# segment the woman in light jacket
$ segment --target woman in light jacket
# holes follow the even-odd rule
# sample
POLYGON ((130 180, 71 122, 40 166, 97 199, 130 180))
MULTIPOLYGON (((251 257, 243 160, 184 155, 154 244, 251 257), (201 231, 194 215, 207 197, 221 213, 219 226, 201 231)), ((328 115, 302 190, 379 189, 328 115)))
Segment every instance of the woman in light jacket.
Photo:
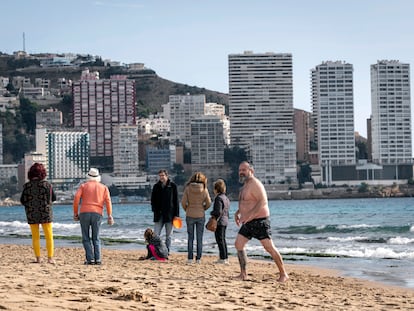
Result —
POLYGON ((193 264, 193 253, 194 231, 196 229, 197 252, 196 257, 196 263, 200 263, 201 258, 202 256, 203 238, 205 219, 205 211, 211 206, 211 199, 207 187, 207 178, 202 172, 195 172, 187 183, 183 195, 181 203, 186 213, 186 219, 188 238, 188 264, 193 264))

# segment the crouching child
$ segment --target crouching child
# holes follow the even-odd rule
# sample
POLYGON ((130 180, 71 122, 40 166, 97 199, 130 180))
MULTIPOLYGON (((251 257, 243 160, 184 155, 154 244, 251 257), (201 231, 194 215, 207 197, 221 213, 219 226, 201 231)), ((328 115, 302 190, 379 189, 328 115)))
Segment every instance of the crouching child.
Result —
POLYGON ((168 259, 168 250, 165 244, 155 232, 150 228, 147 228, 144 234, 144 237, 147 249, 147 256, 143 256, 138 259, 143 260, 150 259, 153 260, 164 261, 168 259))

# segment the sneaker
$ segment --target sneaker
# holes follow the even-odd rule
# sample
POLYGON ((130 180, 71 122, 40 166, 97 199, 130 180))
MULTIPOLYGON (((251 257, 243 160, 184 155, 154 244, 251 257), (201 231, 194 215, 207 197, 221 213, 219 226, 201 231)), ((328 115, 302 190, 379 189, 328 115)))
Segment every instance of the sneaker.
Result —
POLYGON ((188 259, 187 262, 188 265, 192 265, 193 263, 193 259, 188 259))
POLYGON ((84 265, 94 265, 94 262, 92 261, 86 261, 85 260, 84 265))
POLYGON ((229 263, 228 259, 220 259, 216 261, 213 263, 220 264, 224 264, 228 265, 229 263))
POLYGON ((201 260, 199 259, 197 259, 196 262, 196 264, 201 264, 201 260))

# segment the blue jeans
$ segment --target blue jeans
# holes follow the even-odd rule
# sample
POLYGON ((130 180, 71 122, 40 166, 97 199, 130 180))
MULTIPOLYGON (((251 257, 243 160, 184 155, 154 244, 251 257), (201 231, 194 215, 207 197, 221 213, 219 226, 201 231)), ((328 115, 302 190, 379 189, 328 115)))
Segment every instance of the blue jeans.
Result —
POLYGON ((163 223, 163 221, 162 216, 160 220, 160 221, 154 223, 154 232, 159 236, 161 236, 161 232, 163 227, 165 226, 165 231, 166 235, 165 239, 165 243, 169 253, 170 249, 171 243, 171 238, 172 228, 173 230, 172 222, 163 223))
POLYGON ((186 216, 186 220, 188 237, 188 259, 193 259, 193 251, 194 233, 194 229, 196 229, 197 252, 196 259, 201 259, 202 255, 203 241, 204 226, 205 222, 205 217, 198 218, 194 218, 186 216))
POLYGON ((93 213, 87 212, 89 213, 80 213, 79 216, 82 235, 82 241, 85 251, 87 261, 91 263, 94 259, 96 263, 101 261, 101 242, 100 244, 99 234, 101 223, 103 216, 97 213, 93 213), (92 233, 92 238, 90 234, 90 233, 92 233))

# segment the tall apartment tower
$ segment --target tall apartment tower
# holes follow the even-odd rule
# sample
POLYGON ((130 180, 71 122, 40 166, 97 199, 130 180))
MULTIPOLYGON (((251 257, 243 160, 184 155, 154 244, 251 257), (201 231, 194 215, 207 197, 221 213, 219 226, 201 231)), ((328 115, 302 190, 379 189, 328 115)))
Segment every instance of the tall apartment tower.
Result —
POLYGON ((381 60, 371 66, 371 103, 372 107, 371 124, 372 146, 372 161, 380 165, 387 164, 401 164, 412 163, 412 143, 411 120, 410 78, 410 68, 409 64, 402 63, 396 60, 381 60))
POLYGON ((136 121, 135 110, 136 93, 134 80, 129 80, 124 76, 113 76, 109 79, 100 80, 96 75, 86 73, 79 81, 73 82, 72 86, 73 94, 73 121, 75 128, 86 129, 90 135, 90 147, 91 157, 104 157, 113 156, 113 129, 114 125, 121 124, 135 125, 136 121))
POLYGON ((138 125, 130 125, 122 124, 114 127, 114 140, 113 144, 114 162, 114 176, 136 176, 139 170, 139 158, 138 135, 138 125))
POLYGON ((252 52, 248 51, 241 54, 231 54, 228 56, 229 76, 229 110, 231 134, 231 145, 243 148, 249 153, 249 149, 252 142, 253 133, 263 130, 266 131, 293 131, 293 86, 292 63, 292 55, 287 53, 271 53, 255 54, 252 52))
POLYGON ((199 117, 204 115, 205 107, 205 95, 192 95, 189 94, 185 95, 169 95, 170 113, 170 139, 172 142, 176 141, 183 142, 187 148, 191 148, 191 120, 199 117))
POLYGON ((353 65, 348 63, 339 61, 326 61, 311 70, 312 88, 312 105, 313 113, 315 118, 314 122, 316 127, 315 134, 317 138, 319 163, 323 172, 323 180, 329 185, 332 181, 332 166, 337 166, 354 165, 356 160, 355 153, 354 122, 353 76, 353 65))
POLYGON ((300 109, 294 109, 294 131, 296 135, 296 159, 301 162, 308 162, 309 158, 311 135, 310 125, 311 123, 311 113, 300 109))

